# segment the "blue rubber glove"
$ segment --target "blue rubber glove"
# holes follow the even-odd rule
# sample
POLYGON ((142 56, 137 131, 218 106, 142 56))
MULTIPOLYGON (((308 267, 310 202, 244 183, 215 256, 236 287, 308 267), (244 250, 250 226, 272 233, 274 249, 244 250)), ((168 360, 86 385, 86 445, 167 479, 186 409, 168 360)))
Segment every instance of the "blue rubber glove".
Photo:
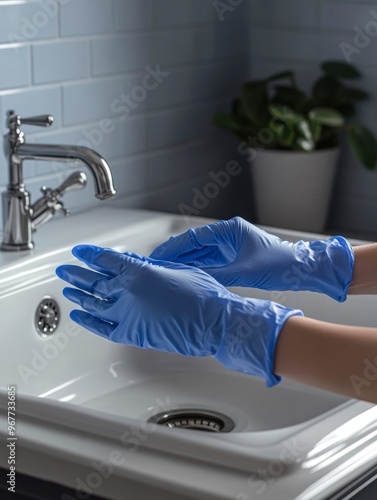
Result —
POLYGON ((319 240, 310 242, 302 241, 295 243, 283 241, 278 237, 270 234, 239 217, 225 221, 221 221, 194 229, 190 229, 185 233, 170 239, 155 249, 150 256, 151 258, 176 262, 196 267, 205 271, 225 286, 253 287, 265 290, 292 290, 296 291, 303 290, 323 293, 340 302, 346 301, 348 288, 352 279, 354 263, 354 255, 352 247, 344 237, 337 236, 324 241, 319 240))
POLYGON ((113 250, 87 245, 80 245, 73 248, 72 253, 92 269, 71 265, 64 265, 57 268, 56 273, 59 277, 77 288, 66 288, 62 291, 66 298, 82 307, 85 311, 75 310, 71 312, 71 319, 88 330, 114 342, 190 356, 213 356, 227 368, 265 378, 268 387, 274 385, 281 380, 273 371, 276 343, 280 332, 286 320, 293 315, 302 315, 302 311, 286 308, 274 302, 242 298, 230 292, 209 275, 201 270, 180 264, 158 261, 130 253, 122 254, 113 250))

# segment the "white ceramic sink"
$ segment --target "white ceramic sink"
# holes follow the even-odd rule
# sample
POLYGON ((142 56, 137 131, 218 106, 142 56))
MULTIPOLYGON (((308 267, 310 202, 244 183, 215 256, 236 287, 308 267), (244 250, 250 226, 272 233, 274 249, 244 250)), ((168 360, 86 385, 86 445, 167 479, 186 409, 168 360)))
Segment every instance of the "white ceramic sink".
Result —
MULTIPOLYGON (((124 499, 123 487, 127 486, 133 499, 144 498, 153 491, 156 498, 211 498, 253 499, 257 491, 260 499, 323 499, 377 462, 377 412, 374 406, 286 381, 272 389, 267 389, 261 380, 226 370, 212 358, 196 359, 114 344, 85 331, 70 321, 69 315, 72 305, 60 294, 64 285, 53 273, 58 264, 74 262, 69 250, 77 243, 90 243, 148 255, 157 244, 189 227, 181 216, 144 211, 104 207, 74 216, 69 220, 56 220, 40 229, 35 238, 36 250, 20 254, 0 253, 0 297, 2 362, 0 368, 0 418, 4 420, 7 385, 17 385, 19 448, 19 471, 76 487, 78 478, 91 473, 93 459, 108 461, 111 450, 120 449, 127 458, 122 464, 113 464, 114 473, 93 492, 110 499, 124 499), (205 433, 191 430, 173 429, 145 423, 155 415, 169 410, 204 410, 220 413, 231 419, 235 426, 230 433, 205 433), (58 327, 51 336, 37 333, 35 316, 38 304, 46 298, 55 300, 60 310, 58 327), (354 459, 357 453, 361 454, 352 470, 348 461, 354 459), (269 480, 259 477, 271 467, 269 480), (281 459, 283 451, 290 450, 290 459, 281 459), (318 459, 322 457, 329 462, 319 468, 318 459), (351 429, 346 423, 353 418, 351 429)), ((351 297, 342 305, 316 294, 273 293, 233 288, 236 293, 275 300, 288 306, 302 308, 306 315, 329 321, 374 326, 376 297, 351 297)), ((282 233, 282 237, 294 239, 313 237, 296 233, 282 233)), ((208 222, 202 219, 191 219, 190 227, 208 222)))

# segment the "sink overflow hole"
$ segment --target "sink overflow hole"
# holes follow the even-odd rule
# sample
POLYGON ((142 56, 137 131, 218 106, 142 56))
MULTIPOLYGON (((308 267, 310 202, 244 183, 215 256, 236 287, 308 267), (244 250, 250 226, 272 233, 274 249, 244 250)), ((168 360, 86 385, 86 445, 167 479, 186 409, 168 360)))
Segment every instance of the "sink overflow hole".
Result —
POLYGON ((186 410, 178 410, 166 411, 158 414, 150 418, 148 421, 171 428, 177 428, 195 430, 219 433, 226 433, 231 432, 234 428, 234 423, 232 419, 218 412, 202 410, 194 410, 190 409, 186 410))
POLYGON ((59 307, 56 301, 50 297, 46 297, 38 304, 35 315, 35 325, 37 332, 43 335, 52 335, 58 326, 60 318, 60 312, 59 307))

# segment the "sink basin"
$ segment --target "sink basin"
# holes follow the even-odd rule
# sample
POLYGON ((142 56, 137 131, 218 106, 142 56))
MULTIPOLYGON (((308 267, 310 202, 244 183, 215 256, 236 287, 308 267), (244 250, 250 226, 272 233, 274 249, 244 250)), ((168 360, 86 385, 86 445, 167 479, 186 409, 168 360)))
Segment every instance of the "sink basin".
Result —
MULTIPOLYGON (((76 261, 69 252, 76 243, 89 243, 148 255, 158 243, 188 228, 182 217, 145 211, 103 207, 43 226, 36 236, 36 249, 29 253, 0 255, 0 308, 2 315, 1 341, 2 351, 7 353, 0 366, 0 420, 5 418, 7 385, 17 385, 17 424, 20 452, 19 471, 77 488, 77 477, 93 470, 92 459, 105 460, 111 451, 122 446, 128 457, 122 464, 113 464, 114 474, 94 492, 110 499, 123 499, 124 484, 133 494, 132 498, 145 498, 153 491, 156 498, 166 498, 174 493, 174 498, 235 498, 245 500, 255 491, 261 470, 280 460, 282 470, 273 481, 265 481, 265 489, 257 497, 270 500, 325 498, 377 462, 377 448, 373 431, 377 429, 377 414, 375 406, 285 380, 274 389, 267 389, 261 380, 226 369, 212 358, 192 358, 115 344, 89 333, 71 322, 69 315, 72 305, 60 294, 64 285, 53 273, 58 264, 76 261), (201 424, 212 426, 210 414, 223 416, 232 423, 231 432, 202 432, 147 423, 156 415, 166 415, 175 411, 180 415, 174 426, 183 426, 187 414, 194 412, 203 416, 201 424), (322 469, 311 465, 321 443, 321 453, 332 454, 335 433, 353 419, 352 431, 347 431, 341 445, 343 452, 322 469), (351 472, 346 463, 357 453, 363 454, 351 472), (295 460, 283 460, 280 453, 288 448, 295 460)), ((247 296, 275 300, 288 306, 302 308, 308 316, 335 322, 373 326, 374 310, 377 304, 376 297, 350 297, 345 304, 338 304, 326 297, 308 293, 275 293, 233 288, 234 292, 247 296)), ((273 231, 288 239, 315 236, 273 231)), ((209 221, 192 218, 190 228, 209 221)), ((7 465, 0 459, 1 468, 7 465)))

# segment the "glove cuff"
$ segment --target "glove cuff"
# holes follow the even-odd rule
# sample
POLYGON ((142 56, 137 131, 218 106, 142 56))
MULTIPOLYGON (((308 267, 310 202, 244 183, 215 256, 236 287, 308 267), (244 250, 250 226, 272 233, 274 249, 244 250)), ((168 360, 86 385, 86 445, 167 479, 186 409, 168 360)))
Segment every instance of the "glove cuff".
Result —
POLYGON ((348 289, 352 280, 354 265, 354 252, 352 247, 348 241, 342 236, 335 236, 327 240, 307 242, 300 241, 294 245, 297 265, 292 270, 298 283, 297 290, 307 290, 326 294, 339 302, 344 302, 347 297, 348 289))
POLYGON ((271 387, 281 382, 281 377, 274 373, 275 350, 279 335, 285 323, 291 316, 298 315, 303 316, 303 312, 299 310, 286 308, 274 302, 263 300, 239 298, 239 300, 230 304, 226 308, 226 329, 221 343, 215 355, 216 359, 229 369, 263 378, 266 382, 267 387, 271 387))

